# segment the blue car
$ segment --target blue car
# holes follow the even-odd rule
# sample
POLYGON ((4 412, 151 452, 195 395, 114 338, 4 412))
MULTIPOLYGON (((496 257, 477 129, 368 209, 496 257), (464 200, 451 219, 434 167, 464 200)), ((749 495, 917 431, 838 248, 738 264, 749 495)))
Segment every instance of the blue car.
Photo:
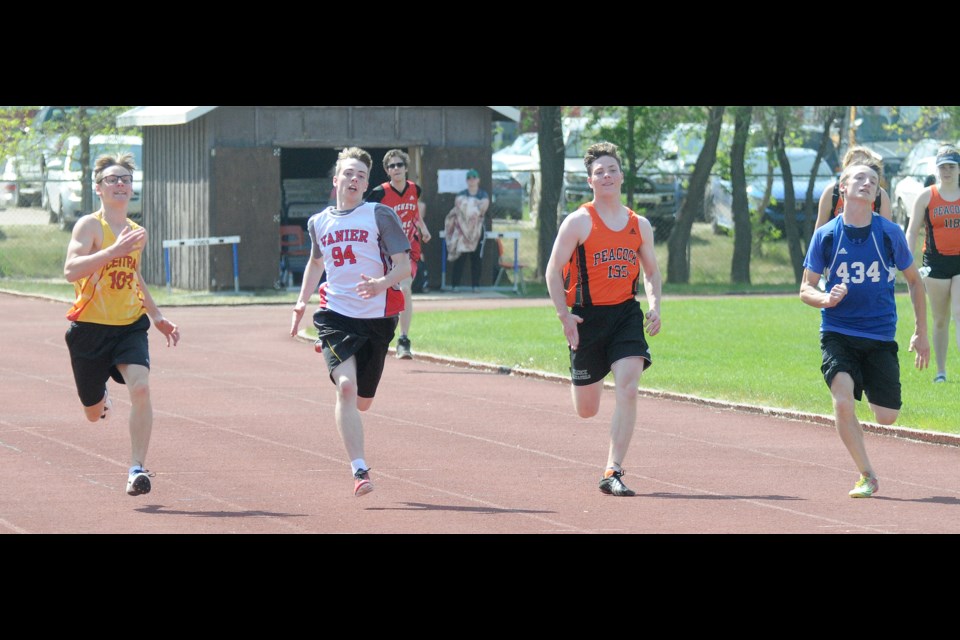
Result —
MULTIPOLYGON (((787 147, 786 151, 793 179, 797 223, 805 224, 805 204, 809 182, 817 152, 809 148, 787 147)), ((713 176, 708 184, 705 199, 706 216, 716 229, 733 229, 732 196, 730 181, 713 176)), ((768 169, 768 148, 757 147, 750 150, 745 161, 748 203, 752 211, 756 211, 766 190, 768 169)), ((769 202, 763 213, 762 219, 767 220, 782 231, 785 227, 784 201, 785 197, 785 186, 781 168, 775 165, 769 202)), ((826 160, 822 159, 817 169, 812 192, 812 215, 816 218, 819 199, 825 189, 831 188, 837 176, 826 160)))

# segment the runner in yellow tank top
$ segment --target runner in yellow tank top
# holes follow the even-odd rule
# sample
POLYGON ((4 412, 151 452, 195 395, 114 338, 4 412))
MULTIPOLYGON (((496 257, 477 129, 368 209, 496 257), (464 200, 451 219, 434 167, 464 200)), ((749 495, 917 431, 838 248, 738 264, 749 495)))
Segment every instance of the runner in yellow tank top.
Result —
POLYGON ((129 425, 131 444, 131 462, 126 489, 129 496, 150 493, 152 474, 144 468, 153 422, 149 383, 149 354, 147 333, 151 320, 166 338, 168 346, 177 344, 180 337, 179 328, 162 315, 140 275, 140 258, 146 239, 146 231, 127 217, 134 171, 133 156, 125 153, 118 158, 104 156, 97 159, 94 170, 95 190, 101 201, 101 209, 78 220, 72 232, 64 267, 65 279, 74 283, 77 297, 67 315, 71 323, 65 335, 77 390, 87 418, 92 422, 107 418, 113 411, 106 384, 110 378, 128 387, 131 406, 129 425))
POLYGON ((612 419, 607 465, 598 487, 603 494, 618 496, 636 495, 622 481, 624 460, 634 431, 637 417, 637 389, 640 375, 652 362, 644 331, 654 337, 660 330, 661 277, 655 254, 653 230, 649 221, 626 208, 621 202, 621 188, 624 180, 617 146, 603 142, 590 146, 583 160, 594 196, 593 201, 568 216, 561 225, 546 268, 546 282, 569 348, 573 403, 578 415, 587 419, 598 414, 605 376, 612 371, 616 388, 616 407, 612 419), (649 309, 645 316, 636 297, 641 273, 649 309))
MULTIPOLYGON (((142 249, 135 249, 127 255, 115 258, 93 273, 74 282, 76 296, 76 300, 68 315, 68 319, 115 326, 131 324, 147 312, 143 302, 144 297, 137 274, 142 249)), ((91 215, 101 223, 102 247, 110 247, 116 243, 117 238, 102 209, 91 215)), ((137 231, 143 228, 131 220, 127 219, 123 228, 137 231)))

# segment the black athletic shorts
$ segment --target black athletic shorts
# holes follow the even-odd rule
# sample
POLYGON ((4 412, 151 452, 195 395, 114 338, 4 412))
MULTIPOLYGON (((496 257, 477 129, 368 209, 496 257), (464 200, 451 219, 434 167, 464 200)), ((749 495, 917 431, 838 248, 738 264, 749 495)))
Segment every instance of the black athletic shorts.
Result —
POLYGON ((385 318, 361 319, 351 318, 331 310, 319 309, 313 314, 314 324, 318 331, 317 347, 322 353, 327 365, 331 381, 336 384, 332 374, 334 369, 352 356, 356 357, 358 396, 365 398, 374 398, 382 374, 385 360, 399 320, 397 316, 385 318))
POLYGON ((135 364, 150 367, 147 332, 152 323, 145 314, 130 325, 117 326, 73 321, 65 334, 78 394, 83 406, 93 406, 103 399, 107 379, 112 378, 119 384, 126 384, 116 365, 123 364, 135 364))
POLYGON ((870 403, 899 411, 902 405, 897 341, 883 341, 846 335, 834 332, 822 332, 821 337, 822 363, 821 370, 828 388, 831 387, 833 379, 838 372, 845 372, 850 374, 854 382, 854 398, 859 401, 865 392, 870 403))
POLYGON ((584 319, 578 326, 579 342, 577 350, 570 349, 570 368, 572 385, 585 386, 603 380, 610 371, 612 363, 627 357, 640 357, 644 359, 644 371, 653 363, 645 337, 643 312, 638 300, 632 299, 616 305, 573 306, 570 312, 584 319))
POLYGON ((960 255, 947 255, 929 254, 925 253, 923 257, 923 265, 930 267, 930 271, 927 277, 938 279, 951 279, 960 274, 960 255))

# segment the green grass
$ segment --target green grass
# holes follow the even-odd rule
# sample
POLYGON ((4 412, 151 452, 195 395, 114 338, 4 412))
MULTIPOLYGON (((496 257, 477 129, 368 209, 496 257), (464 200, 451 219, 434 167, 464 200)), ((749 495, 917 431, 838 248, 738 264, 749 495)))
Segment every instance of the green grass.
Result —
MULTIPOLYGON (((819 311, 800 302, 797 295, 765 297, 663 299, 663 332, 649 339, 654 365, 643 376, 640 387, 652 389, 832 416, 831 396, 820 374, 819 311)), ((414 352, 437 354, 508 367, 517 367, 568 376, 568 359, 561 328, 550 305, 540 308, 501 309, 486 311, 418 312, 413 319, 414 352)), ((917 371, 907 347, 913 325, 913 312, 907 295, 897 296, 901 320, 897 338, 899 344, 904 404, 897 425, 947 433, 960 433, 960 395, 952 391, 952 382, 934 386, 932 370, 917 371)), ((876 421, 865 402, 857 403, 860 420, 876 421)), ((957 358, 951 336, 951 358, 957 358)))
POLYGON ((35 278, 39 279, 63 277, 63 269, 70 233, 59 229, 56 225, 0 225, 0 278, 35 278))

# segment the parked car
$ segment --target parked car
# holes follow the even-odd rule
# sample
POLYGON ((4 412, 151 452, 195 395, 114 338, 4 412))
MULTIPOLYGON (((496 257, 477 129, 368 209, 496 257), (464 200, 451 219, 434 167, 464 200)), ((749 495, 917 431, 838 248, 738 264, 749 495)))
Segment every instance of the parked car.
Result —
MULTIPOLYGON (((528 188, 529 183, 532 172, 539 170, 539 157, 534 157, 534 151, 538 144, 538 134, 534 132, 527 132, 519 135, 511 144, 492 154, 493 161, 503 163, 514 178, 521 184, 524 189, 528 188)), ((495 172, 500 170, 494 168, 495 172)))
MULTIPOLYGON (((34 152, 39 154, 42 164, 59 155, 63 151, 67 136, 76 125, 74 121, 78 115, 80 107, 74 106, 42 106, 35 115, 29 128, 28 137, 28 143, 34 152)), ((94 116, 98 111, 98 106, 84 107, 87 116, 94 116)))
POLYGON ((509 218, 517 220, 521 219, 522 215, 525 194, 523 185, 512 175, 505 163, 493 158, 492 163, 492 180, 493 184, 490 209, 492 218, 509 218))
POLYGON ((0 174, 0 204, 7 206, 24 207, 39 205, 41 201, 42 179, 42 171, 39 163, 29 161, 21 156, 11 156, 2 162, 2 174, 0 174))
POLYGON ((890 195, 894 221, 905 229, 912 214, 914 205, 920 193, 931 178, 935 181, 937 176, 936 163, 936 155, 941 143, 933 139, 924 139, 917 143, 908 153, 901 164, 899 173, 891 180, 891 190, 887 193, 890 195))
MULTIPOLYGON (((891 181, 900 170, 901 165, 913 144, 907 132, 897 127, 892 127, 888 116, 881 113, 868 113, 858 116, 854 122, 855 143, 869 148, 876 152, 882 157, 884 173, 881 185, 891 193, 891 181)), ((850 143, 844 140, 841 151, 845 153, 850 143)))
MULTIPOLYGON (((797 221, 802 225, 805 221, 805 204, 810 175, 813 170, 817 152, 806 147, 786 147, 793 180, 797 221)), ((732 194, 730 181, 711 176, 705 196, 706 215, 716 229, 733 229, 732 194)), ((757 147, 748 151, 745 163, 748 202, 751 211, 756 211, 765 191, 768 171, 767 147, 757 147)), ((768 220, 780 230, 784 230, 784 202, 785 186, 781 166, 775 166, 770 201, 762 216, 762 220, 768 220)), ((821 159, 816 171, 816 177, 812 194, 813 206, 812 216, 816 217, 817 209, 816 205, 824 190, 833 184, 836 174, 825 160, 821 159)))
MULTIPOLYGON (((66 141, 63 153, 48 160, 45 186, 43 192, 43 205, 50 213, 50 222, 59 224, 63 229, 71 229, 79 218, 90 211, 81 211, 82 195, 81 173, 82 167, 80 160, 81 148, 81 138, 72 135, 66 141)), ((110 135, 90 136, 90 159, 91 181, 95 161, 100 155, 108 154, 116 156, 128 152, 133 154, 136 168, 134 175, 133 190, 128 210, 131 219, 138 220, 141 214, 142 166, 142 138, 138 136, 110 135)), ((100 206, 94 192, 93 211, 100 206)))

